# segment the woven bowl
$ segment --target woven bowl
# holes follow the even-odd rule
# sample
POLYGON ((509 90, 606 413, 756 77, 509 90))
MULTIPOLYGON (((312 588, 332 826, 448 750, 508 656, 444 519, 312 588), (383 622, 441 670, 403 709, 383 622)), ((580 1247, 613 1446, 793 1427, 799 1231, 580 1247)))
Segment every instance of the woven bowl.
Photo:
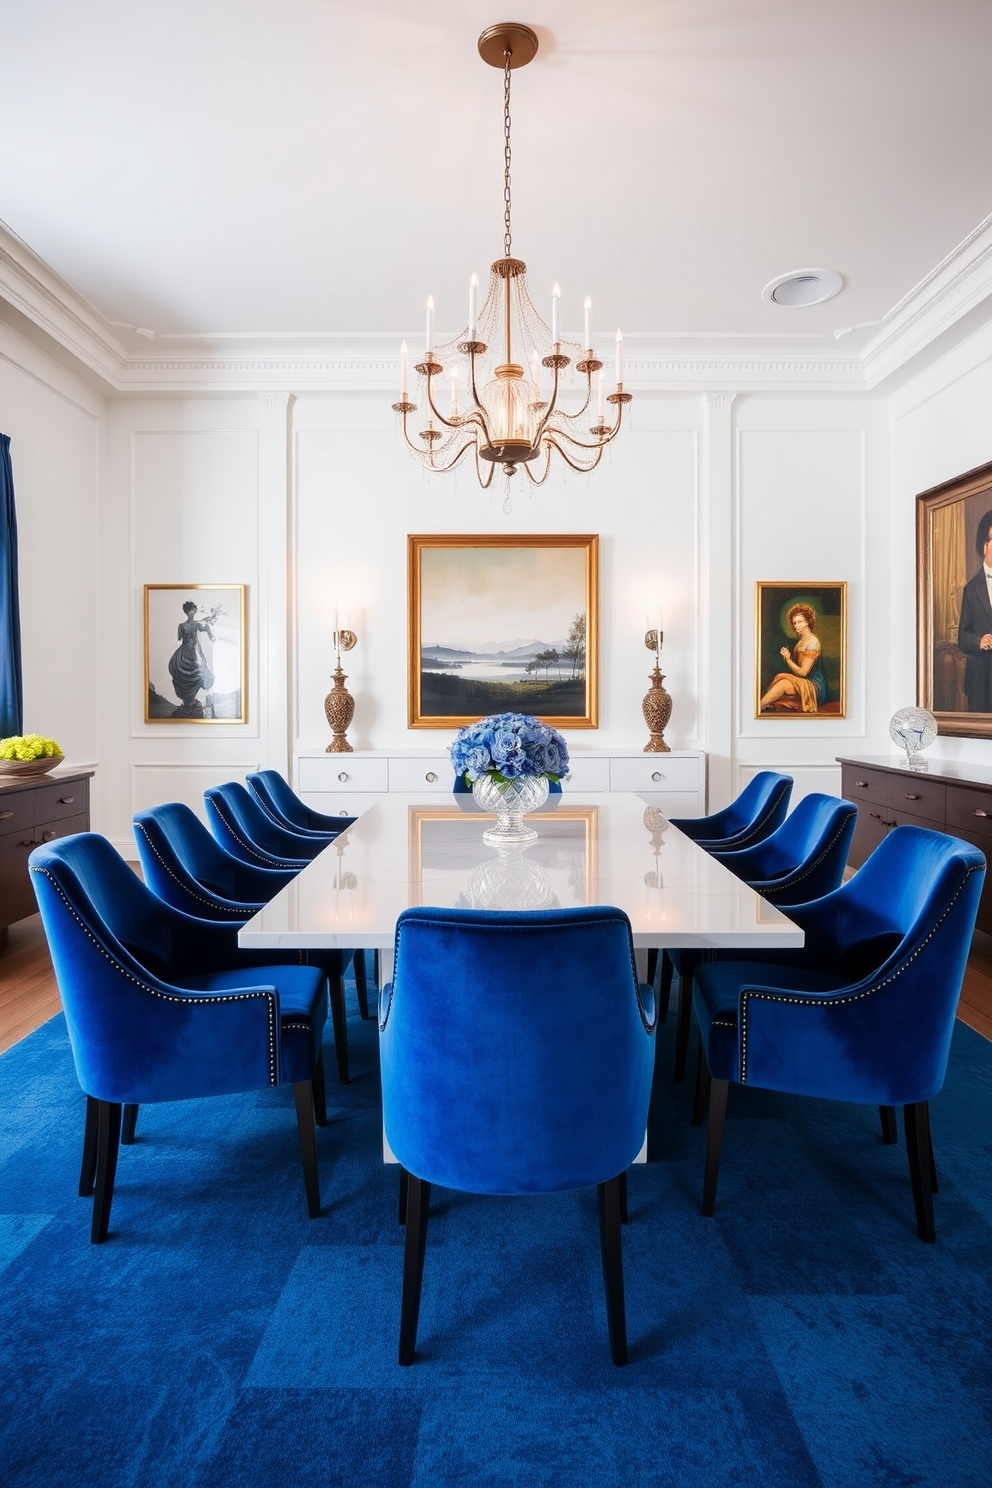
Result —
POLYGON ((65 756, 62 754, 50 757, 44 756, 31 760, 0 760, 0 781, 5 777, 31 778, 44 775, 64 761, 65 756))

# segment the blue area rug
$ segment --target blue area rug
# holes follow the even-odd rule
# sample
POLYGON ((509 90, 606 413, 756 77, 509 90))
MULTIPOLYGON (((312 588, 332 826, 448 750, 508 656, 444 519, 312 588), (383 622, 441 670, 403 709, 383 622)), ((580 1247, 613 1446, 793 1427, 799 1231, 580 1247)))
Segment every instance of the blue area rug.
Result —
POLYGON ((3 1400, 0 1447, 4 1488, 291 1488, 519 1485, 523 1488, 731 1488, 987 1488, 992 1476, 992 1266, 992 1045, 958 1024, 947 1083, 931 1112, 942 1191, 936 1199, 937 1246, 917 1239, 904 1148, 882 1144, 875 1110, 732 1091, 716 1219, 699 1216, 703 1133, 690 1125, 691 1088, 672 1086, 669 1021, 653 1118, 654 1161, 632 1170, 624 1256, 631 1365, 619 1371, 609 1362, 594 1193, 502 1201, 434 1191, 417 1364, 402 1371, 396 1363, 403 1233, 397 1222, 396 1171, 382 1166, 375 1023, 350 1022, 353 1085, 337 1086, 332 1048, 326 1051, 331 1126, 318 1133, 324 1217, 306 1218, 291 1090, 141 1109, 136 1145, 121 1151, 109 1242, 89 1245, 90 1203, 75 1196, 84 1109, 60 1017, 2 1057, 2 1180, 3 1400))

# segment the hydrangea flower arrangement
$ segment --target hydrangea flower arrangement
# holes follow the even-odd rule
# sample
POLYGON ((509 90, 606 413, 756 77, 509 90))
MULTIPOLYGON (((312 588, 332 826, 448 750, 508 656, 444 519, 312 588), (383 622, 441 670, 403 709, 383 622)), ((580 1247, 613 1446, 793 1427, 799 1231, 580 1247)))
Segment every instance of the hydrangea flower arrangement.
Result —
POLYGON ((63 752, 56 740, 34 734, 19 736, 11 736, 0 740, 0 760, 30 761, 42 757, 54 758, 61 757, 63 752))
POLYGON ((528 777, 544 776, 556 781, 568 771, 569 757, 566 742, 558 731, 530 716, 517 713, 504 713, 486 717, 461 729, 451 746, 450 755, 454 769, 471 785, 483 775, 488 775, 499 784, 528 777))

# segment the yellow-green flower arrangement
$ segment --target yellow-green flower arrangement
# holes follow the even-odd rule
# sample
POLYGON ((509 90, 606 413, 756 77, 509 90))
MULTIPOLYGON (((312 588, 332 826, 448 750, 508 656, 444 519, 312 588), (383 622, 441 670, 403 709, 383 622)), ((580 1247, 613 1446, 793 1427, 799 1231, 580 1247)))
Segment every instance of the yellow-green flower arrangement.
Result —
POLYGON ((54 758, 62 756, 63 752, 60 745, 53 739, 35 733, 21 736, 11 736, 0 740, 0 760, 29 761, 43 757, 54 758))

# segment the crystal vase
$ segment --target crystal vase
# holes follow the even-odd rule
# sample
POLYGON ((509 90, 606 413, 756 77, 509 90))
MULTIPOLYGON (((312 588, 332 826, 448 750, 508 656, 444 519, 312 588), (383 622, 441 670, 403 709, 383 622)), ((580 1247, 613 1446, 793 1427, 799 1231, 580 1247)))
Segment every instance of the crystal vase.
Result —
POLYGON ((473 795, 481 809, 497 816, 496 824, 484 832, 483 841, 492 844, 529 841, 537 837, 537 831, 523 822, 524 815, 540 808, 548 798, 549 784, 546 776, 530 776, 517 778, 506 782, 498 782, 488 775, 483 775, 473 784, 473 795))

